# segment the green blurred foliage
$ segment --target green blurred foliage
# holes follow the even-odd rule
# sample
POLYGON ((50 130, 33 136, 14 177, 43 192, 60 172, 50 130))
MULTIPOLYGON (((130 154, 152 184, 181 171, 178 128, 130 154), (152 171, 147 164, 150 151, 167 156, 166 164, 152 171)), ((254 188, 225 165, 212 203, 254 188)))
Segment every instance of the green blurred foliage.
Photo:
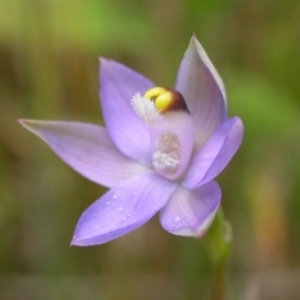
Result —
POLYGON ((75 224, 83 210, 106 190, 84 179, 59 160, 48 148, 17 124, 16 119, 20 118, 73 120, 102 123, 98 99, 98 54, 119 61, 142 73, 161 85, 173 86, 178 66, 192 34, 196 34, 222 76, 227 89, 229 114, 242 116, 245 126, 245 139, 239 153, 218 180, 222 186, 224 212, 233 229, 233 253, 229 266, 227 299, 299 299, 300 261, 300 196, 299 81, 300 25, 300 2, 295 0, 284 1, 274 0, 201 0, 110 0, 0 0, 0 267, 0 299, 208 299, 212 265, 201 241, 173 236, 163 231, 156 218, 135 232, 108 244, 96 247, 78 248, 69 246, 75 224))

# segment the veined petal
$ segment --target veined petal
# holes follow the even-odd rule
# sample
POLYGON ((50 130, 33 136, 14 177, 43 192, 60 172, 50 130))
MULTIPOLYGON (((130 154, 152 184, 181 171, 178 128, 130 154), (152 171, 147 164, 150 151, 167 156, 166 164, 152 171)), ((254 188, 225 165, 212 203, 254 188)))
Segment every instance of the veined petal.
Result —
POLYGON ((153 172, 147 173, 130 179, 113 188, 102 197, 91 205, 83 214, 78 222, 72 242, 73 245, 86 246, 100 244, 104 243, 122 236, 136 229, 145 223, 159 210, 164 206, 176 186, 176 184, 164 179, 153 172))
POLYGON ((131 158, 140 162, 150 164, 150 140, 147 127, 135 113, 131 104, 131 99, 138 91, 142 94, 147 90, 153 86, 153 83, 141 75, 128 68, 123 65, 113 61, 101 58, 100 75, 100 95, 102 108, 107 130, 112 140, 122 153, 131 158))
POLYGON ((201 146, 208 138, 227 118, 227 114, 225 88, 221 79, 207 55, 195 36, 193 36, 181 63, 177 77, 176 90, 182 93, 186 101, 187 106, 193 117, 196 135, 196 146, 201 146))
POLYGON ((38 136, 47 143, 54 152, 70 166, 82 175, 91 180, 102 185, 109 187, 113 186, 126 179, 144 172, 148 170, 146 167, 124 156, 114 145, 110 139, 105 128, 97 125, 73 122, 48 121, 20 120, 20 123, 26 128, 38 136))
POLYGON ((212 181, 192 190, 188 190, 179 184, 176 189, 165 206, 160 213, 160 220, 163 228, 171 233, 176 235, 200 237, 204 235, 212 222, 217 211, 218 210, 221 198, 221 191, 219 186, 216 182, 212 181))
POLYGON ((215 177, 225 168, 240 146, 243 138, 243 123, 238 117, 234 117, 227 120, 211 137, 204 146, 199 149, 192 159, 184 180, 183 185, 189 189, 192 189, 209 181, 215 177))

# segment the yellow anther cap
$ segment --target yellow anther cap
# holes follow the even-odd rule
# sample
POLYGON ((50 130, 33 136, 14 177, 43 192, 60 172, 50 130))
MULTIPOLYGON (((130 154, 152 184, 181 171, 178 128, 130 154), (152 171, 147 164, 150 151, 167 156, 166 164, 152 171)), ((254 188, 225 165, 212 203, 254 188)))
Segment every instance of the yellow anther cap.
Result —
POLYGON ((154 102, 155 106, 157 109, 159 113, 163 113, 174 110, 186 110, 187 112, 187 107, 184 99, 182 95, 178 92, 172 89, 167 88, 163 87, 155 87, 150 89, 145 92, 144 97, 149 99, 154 102))
POLYGON ((149 99, 154 100, 160 95, 168 91, 168 89, 163 87, 155 87, 150 89, 145 92, 144 97, 148 98, 149 99))

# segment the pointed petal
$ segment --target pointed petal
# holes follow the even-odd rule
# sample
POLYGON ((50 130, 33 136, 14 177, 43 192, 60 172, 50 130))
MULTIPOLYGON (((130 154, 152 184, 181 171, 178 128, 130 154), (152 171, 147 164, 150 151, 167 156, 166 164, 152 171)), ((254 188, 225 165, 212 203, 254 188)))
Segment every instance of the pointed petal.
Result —
POLYGON ((200 237, 204 235, 212 222, 220 204, 221 196, 221 191, 219 186, 216 182, 212 181, 193 190, 188 190, 179 184, 167 203, 160 213, 160 220, 163 228, 171 233, 176 235, 200 237))
POLYGON ((176 89, 181 92, 185 99, 189 110, 191 113, 194 121, 195 131, 197 132, 196 141, 197 146, 201 146, 207 139, 226 119, 227 114, 225 88, 221 79, 198 40, 193 36, 181 63, 177 78, 176 89))
POLYGON ((225 168, 240 146, 243 138, 243 123, 238 117, 234 117, 227 120, 211 137, 204 146, 199 149, 192 159, 184 180, 183 185, 189 189, 191 189, 203 184, 211 180, 219 174, 225 168))
POLYGON ((109 191, 102 197, 91 205, 83 214, 78 222, 72 242, 73 245, 86 246, 105 243, 122 236, 136 229, 145 223, 159 210, 164 206, 176 186, 176 184, 164 179, 153 172, 149 172, 140 176, 128 180, 120 184, 109 191))
POLYGON ((134 94, 138 92, 142 94, 147 90, 153 86, 153 83, 141 75, 126 67, 116 62, 102 58, 100 70, 100 95, 102 108, 105 121, 108 132, 112 140, 122 153, 135 160, 146 163, 150 163, 150 140, 147 127, 136 114, 133 109, 131 104, 131 100, 134 94))
POLYGON ((146 171, 148 169, 140 164, 131 160, 120 153, 111 141, 105 129, 100 126, 89 124, 72 122, 46 121, 20 120, 20 123, 26 128, 38 136, 47 143, 54 152, 69 165, 82 175, 95 182, 105 186, 110 187, 122 181, 146 171))

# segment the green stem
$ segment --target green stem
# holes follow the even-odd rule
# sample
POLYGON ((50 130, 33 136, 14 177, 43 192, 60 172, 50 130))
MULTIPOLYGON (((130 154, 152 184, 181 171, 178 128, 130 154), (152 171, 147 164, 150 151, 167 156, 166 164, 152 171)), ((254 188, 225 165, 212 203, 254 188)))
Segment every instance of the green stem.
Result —
POLYGON ((213 273, 212 289, 211 300, 222 300, 224 299, 225 291, 225 281, 224 283, 225 275, 225 263, 215 266, 213 273))
POLYGON ((225 277, 225 273, 227 262, 231 252, 232 239, 231 230, 230 224, 226 221, 220 208, 211 227, 206 236, 204 240, 207 250, 212 262, 213 270, 212 288, 211 299, 214 300, 223 300, 225 296, 225 283, 224 281, 225 277))

